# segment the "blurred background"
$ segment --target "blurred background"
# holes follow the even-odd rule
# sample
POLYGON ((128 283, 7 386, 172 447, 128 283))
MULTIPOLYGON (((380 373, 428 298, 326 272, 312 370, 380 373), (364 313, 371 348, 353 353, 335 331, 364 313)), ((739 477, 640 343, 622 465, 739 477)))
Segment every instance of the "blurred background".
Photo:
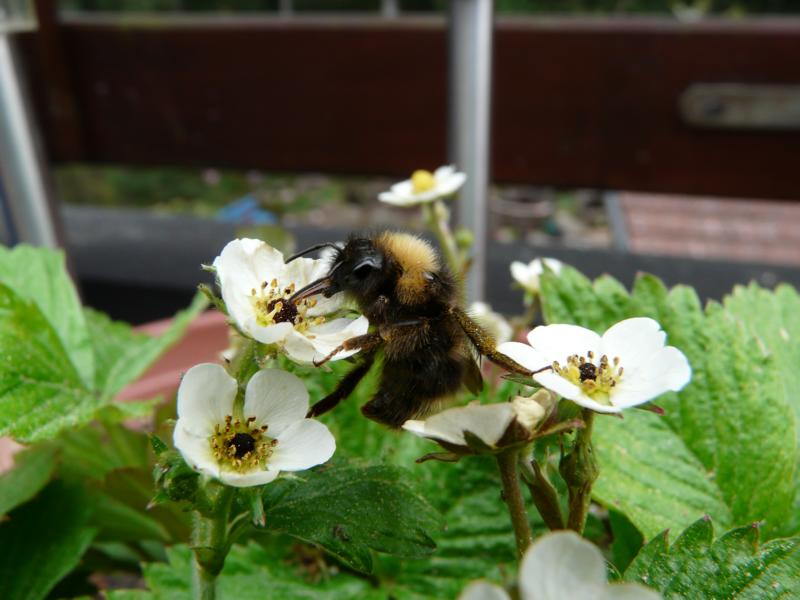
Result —
POLYGON ((554 256, 593 276, 608 272, 629 285, 639 270, 655 273, 669 284, 689 283, 705 298, 719 298, 737 283, 800 282, 800 0, 450 0, 93 0, 39 1, 0 0, 0 235, 6 245, 23 241, 64 247, 86 303, 136 324, 170 315, 188 303, 207 263, 236 235, 260 236, 284 248, 343 238, 349 231, 389 226, 423 231, 419 211, 380 204, 376 195, 415 170, 455 162, 471 179, 455 209, 457 219, 475 230, 478 276, 470 290, 504 312, 519 312, 521 293, 511 288, 510 261, 554 256))

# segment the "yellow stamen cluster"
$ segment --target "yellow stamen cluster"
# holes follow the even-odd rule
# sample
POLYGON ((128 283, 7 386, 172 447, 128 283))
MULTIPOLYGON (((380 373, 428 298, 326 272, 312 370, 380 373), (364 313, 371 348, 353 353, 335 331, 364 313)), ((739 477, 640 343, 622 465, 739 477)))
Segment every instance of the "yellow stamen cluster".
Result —
POLYGON ((280 286, 274 277, 271 282, 262 282, 259 290, 251 289, 251 301, 255 309, 257 324, 263 327, 278 323, 289 322, 299 331, 304 331, 311 325, 318 325, 325 322, 325 318, 321 316, 313 317, 307 317, 306 312, 317 304, 317 299, 309 298, 293 303, 288 300, 296 290, 294 282, 287 286, 280 286))
POLYGON ((210 436, 209 441, 213 455, 219 465, 231 470, 243 473, 263 468, 272 454, 277 443, 275 439, 268 437, 266 433, 268 426, 254 426, 255 417, 249 417, 244 422, 229 415, 225 419, 225 425, 215 425, 214 433, 210 436))
POLYGON ((624 370, 620 363, 620 359, 616 356, 611 362, 606 354, 601 356, 598 363, 595 363, 595 354, 589 350, 585 356, 574 355, 567 357, 567 364, 562 366, 556 361, 552 364, 553 371, 579 387, 588 395, 594 399, 603 402, 607 402, 611 389, 617 385, 623 375, 624 370))
POLYGON ((418 194, 433 189, 435 186, 435 178, 431 172, 424 170, 417 170, 412 174, 411 179, 413 193, 418 194))

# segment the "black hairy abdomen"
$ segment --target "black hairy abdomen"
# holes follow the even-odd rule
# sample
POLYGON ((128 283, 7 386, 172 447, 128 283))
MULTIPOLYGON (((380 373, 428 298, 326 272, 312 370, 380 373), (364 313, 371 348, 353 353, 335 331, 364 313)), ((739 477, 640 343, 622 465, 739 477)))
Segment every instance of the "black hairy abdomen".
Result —
POLYGON ((420 336, 418 345, 397 348, 392 346, 386 349, 379 388, 371 400, 362 409, 363 414, 369 418, 391 427, 400 427, 406 420, 426 415, 435 407, 438 401, 454 394, 463 383, 468 359, 459 350, 464 344, 463 334, 446 322, 438 322, 424 336, 420 336))

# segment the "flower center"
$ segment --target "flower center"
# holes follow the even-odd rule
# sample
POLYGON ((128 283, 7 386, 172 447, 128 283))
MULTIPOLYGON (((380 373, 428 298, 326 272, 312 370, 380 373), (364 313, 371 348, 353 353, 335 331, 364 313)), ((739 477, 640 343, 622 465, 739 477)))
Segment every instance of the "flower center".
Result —
POLYGON ((411 175, 412 189, 413 193, 418 194, 433 189, 435 186, 435 178, 431 172, 424 170, 417 170, 411 175))
POLYGON ((612 390, 622 378, 624 371, 617 356, 610 362, 606 355, 602 355, 597 363, 593 352, 589 351, 585 356, 573 355, 567 358, 566 365, 562 366, 557 361, 552 364, 554 372, 581 388, 587 394, 597 401, 611 405, 609 397, 612 390))
POLYGON ((272 454, 278 441, 266 435, 267 425, 258 427, 254 425, 257 417, 250 417, 244 422, 229 415, 225 419, 224 425, 215 425, 214 433, 210 436, 209 441, 214 457, 221 466, 241 473, 263 468, 272 454))
POLYGON ((295 283, 283 287, 278 285, 277 279, 273 279, 270 283, 264 282, 260 285, 260 290, 251 289, 251 298, 255 311, 257 324, 263 327, 274 324, 286 322, 290 323, 299 331, 305 331, 309 325, 317 325, 325 322, 325 318, 321 316, 308 318, 306 314, 309 309, 316 305, 317 301, 312 298, 304 299, 296 303, 290 302, 289 299, 295 290, 295 283))

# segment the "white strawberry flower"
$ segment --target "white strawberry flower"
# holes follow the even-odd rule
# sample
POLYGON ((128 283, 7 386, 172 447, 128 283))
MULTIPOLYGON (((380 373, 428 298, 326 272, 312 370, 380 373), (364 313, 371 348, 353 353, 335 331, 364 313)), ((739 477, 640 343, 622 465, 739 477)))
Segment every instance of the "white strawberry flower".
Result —
POLYGON ((598 412, 613 413, 647 402, 668 391, 679 391, 691 380, 691 368, 685 355, 675 347, 665 346, 666 334, 655 320, 648 318, 630 318, 615 324, 601 336, 593 331, 574 325, 559 324, 536 327, 528 336, 529 345, 517 342, 509 342, 499 346, 497 350, 533 371, 552 365, 552 369, 534 375, 534 379, 543 386, 580 405, 598 412))
POLYGON ((492 310, 489 304, 482 302, 474 302, 470 306, 468 311, 472 318, 492 336, 497 344, 507 342, 512 339, 513 331, 511 325, 502 315, 492 310))
MULTIPOLYGON (((547 534, 538 539, 526 552, 521 563, 519 575, 519 600, 658 600, 662 597, 658 592, 636 583, 608 583, 606 565, 601 551, 593 544, 571 531, 561 531, 547 534)), ((509 594, 499 586, 483 581, 477 581, 466 587, 458 600, 510 600, 509 594)))
POLYGON ((308 393, 301 380, 292 374, 278 369, 267 369, 257 372, 247 384, 242 412, 237 415, 233 407, 239 385, 220 365, 206 363, 193 366, 183 377, 177 395, 178 418, 174 431, 174 444, 191 467, 230 486, 243 487, 266 484, 274 480, 280 472, 304 470, 326 462, 335 452, 335 441, 327 427, 319 422, 305 417, 309 407, 308 393))
MULTIPOLYGON (((325 357, 345 340, 366 333, 369 325, 364 315, 354 319, 335 316, 344 308, 344 299, 340 293, 328 299, 318 295, 293 304, 287 301, 295 291, 325 275, 330 265, 329 259, 298 258, 286 265, 282 253, 261 240, 249 239, 237 239, 228 243, 214 262, 222 296, 230 316, 243 333, 262 343, 276 345, 294 361, 307 364, 325 357)), ((344 351, 336 354, 331 360, 340 360, 350 356, 357 351, 344 351)))
POLYGON ((389 191, 380 193, 378 197, 380 201, 397 206, 410 206, 428 203, 454 194, 462 187, 466 180, 467 175, 456 170, 454 165, 438 167, 433 173, 423 170, 418 170, 413 173, 410 179, 392 185, 389 191))
POLYGON ((540 277, 544 271, 545 266, 556 274, 558 274, 564 266, 562 262, 553 258, 536 258, 527 264, 519 261, 513 261, 510 266, 511 275, 516 282, 527 292, 531 294, 538 294, 540 289, 540 277))

